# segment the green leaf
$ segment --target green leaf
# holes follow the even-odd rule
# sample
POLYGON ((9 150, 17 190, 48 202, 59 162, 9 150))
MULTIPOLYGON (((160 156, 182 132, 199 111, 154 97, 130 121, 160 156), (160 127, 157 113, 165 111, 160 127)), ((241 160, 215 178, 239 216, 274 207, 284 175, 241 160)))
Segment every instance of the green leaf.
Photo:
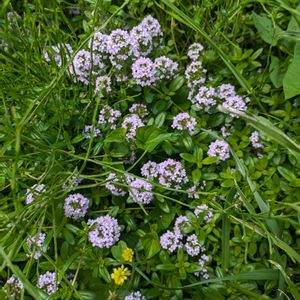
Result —
POLYGON ((113 256, 117 261, 122 262, 123 260, 122 254, 125 249, 126 249, 127 245, 124 241, 119 241, 117 245, 113 246, 111 250, 113 256))
POLYGON ((193 163, 197 163, 197 161, 196 157, 188 153, 180 153, 180 157, 189 162, 193 163))
POLYGON ((159 270, 168 271, 172 271, 176 269, 176 268, 175 264, 171 264, 171 263, 169 264, 160 264, 156 266, 156 269, 159 270))
POLYGON ((275 46, 277 42, 277 34, 282 31, 281 30, 278 26, 274 26, 271 20, 266 17, 258 15, 254 12, 252 12, 252 14, 255 24, 256 29, 257 29, 260 36, 264 41, 271 45, 275 46))
POLYGON ((174 92, 180 89, 183 85, 185 81, 185 77, 183 76, 179 76, 172 80, 172 81, 169 88, 170 91, 174 92))
POLYGON ((284 178, 290 182, 296 181, 297 178, 294 173, 287 169, 287 168, 280 166, 277 167, 277 168, 279 172, 284 178))
POLYGON ((282 86, 283 82, 283 77, 285 73, 285 69, 280 62, 280 61, 277 56, 272 56, 271 59, 271 63, 269 69, 269 75, 271 80, 273 84, 276 88, 280 88, 282 86))
POLYGON ((300 94, 300 45, 298 42, 295 47, 294 52, 294 56, 292 61, 288 67, 288 69, 283 79, 283 87, 284 91, 285 99, 289 99, 295 96, 300 94))
POLYGON ((147 234, 142 238, 142 241, 141 241, 144 248, 145 255, 147 259, 151 258, 159 252, 161 248, 158 236, 156 232, 152 232, 147 234))
POLYGON ((203 159, 202 164, 205 165, 209 165, 215 163, 219 161, 219 157, 217 156, 211 156, 209 157, 205 157, 207 158, 203 159))
POLYGON ((156 125, 156 127, 160 128, 164 123, 166 115, 166 113, 165 112, 161 112, 160 115, 159 113, 155 119, 155 120, 154 124, 156 125))
POLYGON ((125 140, 126 129, 124 128, 119 128, 117 129, 116 129, 107 134, 106 138, 105 139, 105 143, 118 142, 124 142, 125 140))

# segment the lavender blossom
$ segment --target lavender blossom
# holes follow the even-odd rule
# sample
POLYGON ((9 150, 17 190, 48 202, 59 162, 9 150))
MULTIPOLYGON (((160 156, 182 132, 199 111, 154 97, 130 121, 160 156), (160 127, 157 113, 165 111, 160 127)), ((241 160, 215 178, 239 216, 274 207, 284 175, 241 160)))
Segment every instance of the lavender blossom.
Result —
POLYGON ((129 189, 129 195, 133 200, 134 202, 138 202, 142 204, 148 204, 152 201, 154 197, 152 193, 151 193, 153 186, 149 183, 142 179, 134 178, 131 176, 127 176, 127 182, 130 188, 129 189))
POLYGON ((116 129, 116 123, 118 119, 121 115, 121 113, 119 110, 115 110, 109 106, 107 105, 105 105, 100 111, 98 120, 98 124, 101 125, 103 124, 108 125, 109 128, 112 129, 116 129))
POLYGON ((108 94, 112 91, 111 86, 111 78, 107 76, 98 76, 96 80, 96 84, 95 91, 99 93, 100 97, 104 97, 103 91, 104 92, 108 94))
POLYGON ((101 131, 97 128, 96 128, 91 125, 86 125, 84 129, 85 136, 88 140, 89 138, 90 140, 91 136, 96 137, 101 135, 101 131))
POLYGON ((146 164, 145 163, 141 169, 141 172, 142 176, 146 177, 148 179, 154 178, 158 176, 158 164, 152 161, 148 161, 146 164))
POLYGON ((210 156, 217 156, 223 161, 229 158, 230 156, 229 151, 229 147, 228 143, 225 142, 220 140, 216 140, 209 145, 209 149, 207 153, 209 157, 210 156))
POLYGON ((178 70, 178 63, 175 62, 169 58, 165 56, 161 56, 161 57, 156 58, 154 62, 155 66, 156 73, 156 77, 160 80, 164 79, 168 79, 168 80, 172 78, 177 70, 178 70))
POLYGON ((156 73, 157 69, 156 68, 156 64, 152 62, 149 58, 139 57, 132 65, 132 75, 134 79, 135 79, 137 84, 141 85, 143 87, 147 86, 151 86, 157 79, 156 77, 156 73))
POLYGON ((185 169, 181 163, 172 159, 168 159, 158 164, 159 183, 164 186, 169 187, 170 187, 175 184, 175 189, 180 189, 181 185, 188 182, 188 178, 187 178, 185 169))
POLYGON ((78 51, 73 60, 73 64, 69 66, 69 70, 70 74, 74 76, 74 82, 80 81, 81 82, 87 85, 91 81, 89 80, 90 76, 90 75, 94 75, 97 74, 97 70, 101 70, 104 66, 102 62, 101 63, 101 58, 100 56, 95 54, 91 55, 91 52, 85 50, 82 50, 78 51))
POLYGON ((263 148, 263 146, 260 142, 259 144, 259 135, 258 131, 253 131, 250 137, 250 140, 252 144, 253 148, 257 149, 262 148, 263 148))
POLYGON ((190 256, 197 256, 201 251, 201 247, 198 241, 197 235, 193 234, 189 236, 188 236, 185 244, 185 248, 187 252, 190 256))
POLYGON ((187 189, 188 194, 188 198, 199 199, 199 197, 200 199, 199 194, 195 193, 197 188, 197 185, 193 185, 193 186, 187 189))
POLYGON ((189 134, 192 135, 194 130, 197 123, 195 118, 190 116, 188 113, 179 113, 173 118, 173 122, 171 126, 174 129, 176 129, 180 131, 188 130, 189 134))
POLYGON ((73 175, 67 182, 62 185, 63 190, 72 189, 78 186, 84 179, 77 176, 80 176, 78 175, 73 175))
POLYGON ((203 220, 208 223, 211 221, 214 215, 211 208, 209 208, 206 204, 202 204, 202 205, 197 206, 194 211, 194 213, 198 218, 201 213, 203 216, 203 220))
POLYGON ((135 103, 129 108, 129 112, 130 112, 137 115, 143 120, 149 113, 149 112, 146 105, 145 105, 141 103, 135 103))
POLYGON ((72 194, 68 196, 65 200, 64 207, 65 215, 70 218, 77 220, 85 216, 87 212, 89 205, 89 200, 82 195, 78 193, 74 194, 72 194))
POLYGON ((223 128, 222 126, 220 130, 222 135, 222 136, 224 139, 230 136, 231 135, 230 132, 228 132, 226 127, 224 125, 223 128))
POLYGON ((215 89, 212 87, 201 86, 198 90, 198 93, 194 95, 193 94, 191 91, 189 94, 188 99, 194 104, 197 109, 207 111, 215 105, 216 105, 215 89))
POLYGON ((118 196, 125 196, 126 194, 126 193, 123 188, 119 187, 118 187, 113 183, 117 183, 120 182, 120 179, 117 177, 115 173, 110 173, 108 176, 107 181, 108 181, 105 185, 105 186, 113 195, 118 196))
POLYGON ((173 232, 172 232, 168 230, 167 232, 160 237, 160 243, 162 248, 167 250, 172 253, 173 252, 180 246, 180 237, 173 232))
POLYGON ((209 279, 209 276, 208 271, 205 267, 205 265, 209 260, 209 258, 206 254, 202 254, 200 259, 198 261, 198 265, 203 269, 200 272, 194 273, 196 277, 202 276, 205 280, 209 279))
POLYGON ((93 49, 92 50, 92 52, 96 53, 102 57, 102 58, 106 58, 108 53, 108 45, 107 47, 108 41, 108 35, 104 34, 103 34, 100 32, 96 32, 93 37, 89 42, 89 48, 93 49))
POLYGON ((194 93, 197 93, 197 88, 204 84, 206 80, 206 76, 207 70, 203 68, 202 63, 199 61, 194 61, 189 65, 188 65, 185 71, 185 75, 188 82, 188 88, 192 89, 193 94, 194 93))
POLYGON ((57 291, 59 283, 57 281, 57 277, 56 273, 50 272, 48 271, 44 274, 39 276, 37 285, 38 287, 39 288, 43 290, 49 295, 51 295, 57 291))
POLYGON ((94 247, 105 248, 109 248, 119 241, 121 228, 118 224, 118 221, 114 218, 113 218, 108 215, 104 215, 106 216, 99 217, 94 220, 88 220, 87 224, 89 225, 90 229, 88 233, 88 238, 94 247))
POLYGON ((36 185, 38 184, 36 184, 31 187, 32 188, 27 189, 26 194, 26 199, 25 201, 27 205, 32 203, 35 199, 35 198, 43 195, 46 191, 45 185, 43 184, 36 185))
POLYGON ((126 296, 125 296, 123 300, 146 300, 146 297, 142 296, 142 294, 138 291, 136 292, 134 292, 126 296))
POLYGON ((177 217, 177 218, 175 222, 174 228, 174 232, 181 238, 182 238, 184 234, 183 229, 185 226, 189 224, 189 219, 185 216, 181 216, 177 217))
POLYGON ((188 54, 187 54, 190 59, 195 61, 199 59, 200 57, 200 55, 203 49, 203 46, 199 43, 193 43, 193 44, 189 46, 188 50, 188 54))
POLYGON ((223 84, 219 86, 217 90, 217 97, 224 100, 228 98, 228 97, 232 97, 236 96, 236 94, 235 87, 233 85, 229 84, 223 84))
POLYGON ((20 295, 24 286, 20 279, 15 276, 16 275, 12 275, 6 282, 5 286, 4 287, 4 292, 5 292, 8 299, 17 299, 20 295))
POLYGON ((127 132, 126 135, 126 139, 128 142, 134 140, 136 135, 136 131, 139 127, 143 127, 144 125, 143 121, 142 121, 138 115, 134 114, 131 114, 133 115, 127 117, 123 120, 122 127, 123 128, 125 128, 127 132))
MULTIPOLYGON (((242 112, 247 110, 247 106, 246 104, 249 100, 247 97, 245 100, 241 97, 237 95, 235 96, 230 96, 226 98, 222 105, 225 109, 233 109, 242 112)), ((237 116, 231 113, 229 114, 233 117, 237 117, 237 116)))
POLYGON ((44 245, 45 237, 46 239, 46 234, 44 233, 38 233, 33 236, 29 238, 26 240, 26 244, 29 249, 31 253, 26 255, 30 258, 33 254, 34 259, 37 260, 42 256, 41 251, 44 245))
POLYGON ((60 67, 62 66, 63 58, 67 59, 66 60, 66 61, 70 61, 73 51, 72 46, 69 44, 59 44, 55 46, 51 46, 51 51, 49 56, 49 54, 46 50, 44 53, 44 55, 45 61, 49 63, 52 59, 55 62, 58 67, 60 67))
POLYGON ((117 30, 112 31, 110 35, 108 36, 107 41, 107 49, 110 55, 110 60, 112 64, 115 68, 119 70, 122 69, 124 61, 125 61, 130 57, 131 53, 130 37, 128 32, 124 30, 119 29, 115 29, 117 30))

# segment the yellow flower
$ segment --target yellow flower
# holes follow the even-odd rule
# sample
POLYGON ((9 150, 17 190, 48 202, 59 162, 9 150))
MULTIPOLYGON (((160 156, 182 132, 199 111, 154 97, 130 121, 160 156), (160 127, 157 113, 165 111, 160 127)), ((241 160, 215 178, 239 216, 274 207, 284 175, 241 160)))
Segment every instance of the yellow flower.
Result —
POLYGON ((121 267, 113 269, 113 273, 111 274, 111 278, 114 280, 117 285, 123 285, 124 281, 127 280, 128 276, 132 275, 131 274, 130 270, 127 269, 129 268, 124 268, 124 265, 121 266, 121 267))
POLYGON ((127 262, 132 262, 133 258, 134 252, 132 249, 127 247, 124 251, 123 250, 122 256, 126 263, 127 262))

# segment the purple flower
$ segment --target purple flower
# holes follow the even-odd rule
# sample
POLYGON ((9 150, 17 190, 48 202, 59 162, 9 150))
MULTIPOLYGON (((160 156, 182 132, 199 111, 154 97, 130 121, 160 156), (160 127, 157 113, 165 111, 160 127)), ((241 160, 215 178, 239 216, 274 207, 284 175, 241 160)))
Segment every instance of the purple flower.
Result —
POLYGON ((174 129, 176 129, 180 131, 188 130, 189 134, 192 135, 194 130, 197 123, 195 118, 190 116, 188 113, 178 113, 173 119, 173 124, 170 126, 174 129))
POLYGON ((108 53, 108 49, 107 45, 108 39, 108 35, 104 34, 103 34, 100 32, 96 32, 93 37, 89 42, 89 46, 92 50, 92 52, 99 54, 102 58, 106 58, 108 53))
POLYGON ((213 216, 214 216, 211 208, 209 208, 206 204, 202 204, 202 205, 197 206, 194 211, 194 213, 198 218, 201 213, 203 216, 203 220, 208 223, 212 220, 213 216))
MULTIPOLYGON (((246 102, 242 97, 238 96, 230 96, 232 97, 227 97, 225 101, 222 104, 223 107, 227 109, 234 109, 238 111, 246 111, 247 107, 246 102)), ((230 114, 231 116, 236 117, 234 114, 230 114)))
POLYGON ((199 199, 199 194, 195 193, 197 188, 197 185, 193 185, 193 186, 187 189, 188 194, 188 198, 199 199))
POLYGON ((164 79, 171 79, 174 75, 175 73, 178 69, 178 63, 175 62, 169 58, 165 56, 161 56, 161 57, 156 58, 154 62, 156 71, 156 77, 161 80, 164 79))
POLYGON ((133 53, 136 57, 142 56, 146 56, 151 53, 154 47, 157 47, 161 42, 163 36, 159 22, 151 16, 146 16, 143 20, 139 25, 134 27, 130 32, 130 37, 131 45, 133 53))
POLYGON ((148 204, 152 201, 154 197, 152 193, 151 194, 152 188, 152 184, 149 183, 142 179, 136 178, 131 177, 133 176, 127 176, 127 182, 129 186, 129 195, 133 200, 134 202, 138 202, 142 204, 148 204))
POLYGON ((228 97, 232 97, 236 96, 236 94, 235 87, 233 85, 229 84, 223 84, 219 86, 217 92, 217 97, 224 100, 228 98, 228 97))
POLYGON ((44 52, 44 57, 46 62, 51 62, 51 60, 55 60, 54 61, 58 67, 61 67, 62 66, 63 58, 64 58, 68 61, 69 61, 73 52, 73 50, 70 44, 59 44, 55 46, 51 46, 50 57, 47 51, 44 52))
POLYGON ((118 70, 122 69, 124 61, 125 61, 130 57, 131 53, 130 37, 128 32, 120 29, 115 29, 117 30, 112 31, 110 35, 108 36, 107 41, 107 49, 110 55, 110 60, 113 66, 117 68, 118 70))
POLYGON ((149 58, 139 57, 132 65, 132 75, 133 77, 136 81, 136 83, 144 87, 145 86, 151 86, 156 80, 156 66, 149 58))
POLYGON ((136 130, 140 127, 143 127, 144 125, 143 121, 142 121, 138 115, 134 114, 131 114, 133 115, 127 117, 123 120, 122 127, 123 128, 125 128, 127 132, 126 135, 126 139, 127 141, 131 141, 135 139, 136 134, 136 130))
POLYGON ((212 87, 201 86, 198 90, 198 93, 194 95, 193 93, 190 93, 188 97, 190 101, 194 104, 197 109, 207 111, 216 104, 215 89, 212 87))
POLYGON ((193 234, 189 236, 188 236, 185 244, 185 248, 187 252, 190 256, 197 256, 200 252, 202 248, 201 247, 198 241, 197 235, 193 234))
POLYGON ((207 70, 203 68, 202 63, 199 61, 194 61, 189 65, 188 65, 185 71, 185 75, 188 82, 188 87, 193 90, 192 91, 193 93, 197 93, 198 86, 199 87, 200 87, 204 84, 206 80, 206 76, 207 70))
POLYGON ((196 61, 194 60, 198 60, 203 49, 203 46, 199 43, 193 43, 188 49, 188 54, 187 54, 190 59, 196 61))
POLYGON ((209 145, 208 156, 217 156, 223 161, 229 158, 230 156, 229 151, 229 147, 228 143, 225 142, 220 140, 216 140, 209 145))
POLYGON ((88 238, 94 247, 105 248, 109 248, 119 241, 121 228, 118 224, 118 221, 114 218, 108 215, 104 215, 106 216, 99 217, 94 220, 88 220, 87 224, 89 225, 90 229, 88 233, 88 238))
POLYGON ((100 111, 98 120, 98 124, 106 124, 111 129, 116 129, 116 123, 118 119, 121 115, 121 113, 119 110, 115 110, 109 106, 107 105, 105 105, 100 111))
POLYGON ((142 294, 138 291, 136 292, 134 292, 130 294, 127 296, 125 296, 123 300, 146 300, 146 297, 142 296, 142 294))
POLYGON ((146 177, 147 179, 152 178, 154 178, 158 176, 158 164, 152 161, 148 161, 146 164, 145 163, 141 169, 141 172, 142 176, 146 177))
POLYGON ((111 78, 107 76, 98 76, 96 80, 96 84, 95 91, 98 92, 99 92, 100 97, 104 97, 103 92, 103 91, 107 93, 108 94, 112 91, 111 86, 111 78))
POLYGON ((120 182, 120 179, 117 177, 115 173, 110 173, 108 176, 107 181, 108 181, 105 185, 105 186, 113 195, 118 196, 125 196, 126 194, 126 193, 123 188, 119 187, 118 187, 113 183, 117 183, 120 182))
POLYGON ((182 227, 184 227, 189 224, 189 219, 185 216, 180 216, 176 219, 174 227, 174 231, 178 236, 182 237, 184 234, 183 229, 182 231, 182 227))
POLYGON ((160 237, 160 243, 162 248, 167 250, 172 253, 173 252, 180 246, 180 241, 179 236, 175 234, 175 233, 168 230, 167 232, 160 237))
POLYGON ((69 66, 69 71, 71 75, 74 75, 74 82, 80 81, 81 82, 85 84, 89 84, 90 80, 89 82, 90 75, 95 75, 97 70, 101 70, 104 66, 99 55, 93 54, 92 56, 89 51, 83 50, 79 50, 81 51, 78 51, 73 60, 73 64, 69 66))
POLYGON ((158 164, 159 183, 164 186, 169 187, 170 187, 175 184, 175 189, 180 189, 181 185, 188 182, 188 178, 187 178, 185 169, 181 163, 172 159, 168 159, 158 164))
POLYGON ((130 112, 137 115, 142 119, 144 119, 149 113, 147 109, 147 106, 143 104, 139 103, 135 103, 129 108, 129 112, 130 112))
POLYGON ((5 287, 4 285, 4 290, 8 298, 6 299, 17 299, 20 295, 24 287, 22 282, 21 282, 19 278, 18 278, 14 275, 12 275, 6 282, 5 287))
POLYGON ((58 286, 59 284, 57 281, 57 277, 56 273, 53 273, 48 271, 44 274, 39 276, 37 285, 38 287, 38 288, 42 289, 49 295, 53 294, 54 293, 58 290, 58 286))
POLYGON ((78 175, 73 175, 67 182, 62 185, 63 190, 72 189, 78 186, 84 179, 79 177, 79 173, 78 175))
POLYGON ((221 130, 222 137, 225 138, 229 137, 231 134, 228 132, 226 127, 224 125, 222 128, 221 126, 220 132, 221 130))
POLYGON ((253 148, 257 149, 262 148, 263 148, 263 146, 260 142, 259 144, 259 135, 258 131, 253 131, 250 137, 250 140, 252 144, 253 148))
MULTIPOLYGON (((205 264, 209 261, 209 257, 205 254, 202 254, 200 259, 198 261, 198 265, 203 269, 199 272, 195 273, 194 272, 195 276, 199 277, 201 275, 205 280, 209 279, 209 276, 208 271, 205 267, 205 264)), ((205 250, 206 249, 202 250, 205 251, 205 250)))
POLYGON ((40 196, 44 194, 46 191, 45 185, 43 184, 38 185, 36 184, 31 187, 32 188, 27 189, 26 194, 26 199, 25 201, 27 205, 31 203, 35 200, 35 198, 40 196))
POLYGON ((26 242, 27 246, 29 249, 31 253, 26 256, 31 257, 33 254, 33 256, 35 260, 38 260, 41 256, 42 255, 40 251, 41 251, 44 245, 45 237, 46 239, 46 234, 44 233, 38 233, 33 236, 27 239, 26 242))
POLYGON ((85 137, 88 139, 90 139, 93 134, 93 137, 96 137, 101 135, 101 131, 97 128, 96 128, 91 125, 86 125, 84 129, 85 137))
POLYGON ((68 196, 65 200, 64 207, 65 215, 70 218, 77 220, 80 218, 85 216, 87 212, 89 205, 89 200, 82 195, 78 193, 74 194, 72 194, 68 196))

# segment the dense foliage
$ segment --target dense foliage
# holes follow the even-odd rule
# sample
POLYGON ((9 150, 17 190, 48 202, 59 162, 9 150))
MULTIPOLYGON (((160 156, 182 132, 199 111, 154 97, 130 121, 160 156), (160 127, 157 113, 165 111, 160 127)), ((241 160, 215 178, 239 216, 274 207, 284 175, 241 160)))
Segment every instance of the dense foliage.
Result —
POLYGON ((300 8, 295 1, 152 1, 142 0, 122 1, 102 0, 32 1, 3 1, 0 8, 0 89, 1 109, 0 137, 1 141, 0 204, 0 299, 284 299, 300 299, 299 274, 300 252, 300 178, 299 116, 300 112, 300 8))

